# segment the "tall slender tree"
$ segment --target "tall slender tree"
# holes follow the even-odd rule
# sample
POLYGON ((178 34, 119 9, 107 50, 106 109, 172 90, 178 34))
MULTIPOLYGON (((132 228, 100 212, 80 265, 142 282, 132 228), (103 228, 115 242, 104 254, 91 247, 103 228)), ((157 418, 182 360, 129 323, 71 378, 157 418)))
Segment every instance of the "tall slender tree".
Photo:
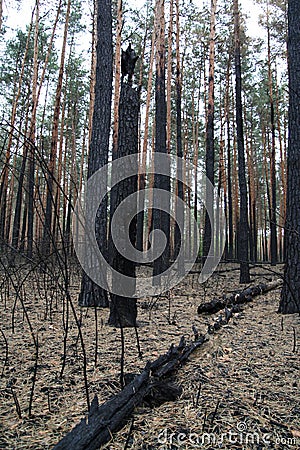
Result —
MULTIPOLYGON (((177 184, 176 207, 176 222, 174 239, 175 255, 177 257, 180 247, 184 245, 184 209, 178 206, 178 199, 184 200, 184 186, 181 180, 183 175, 183 156, 182 133, 182 77, 180 51, 180 15, 179 0, 176 0, 176 151, 178 159, 177 174, 177 184), (182 235, 181 237, 178 224, 181 224, 181 229, 182 235)), ((181 257, 178 263, 179 274, 184 272, 184 257, 181 257)))
POLYGON ((119 121, 118 112, 120 95, 121 73, 121 43, 123 23, 123 11, 122 0, 118 0, 117 5, 117 25, 116 29, 115 64, 115 71, 114 94, 114 101, 113 124, 113 135, 112 146, 113 158, 115 158, 118 150, 117 148, 118 144, 118 127, 119 121))
POLYGON ((59 121, 61 109, 61 102, 65 61, 69 21, 71 10, 71 0, 68 0, 66 13, 62 46, 60 64, 56 89, 51 136, 51 141, 50 158, 48 166, 46 203, 46 207, 44 225, 43 233, 42 252, 43 256, 47 257, 49 254, 51 246, 51 235, 53 215, 54 195, 54 183, 56 164, 57 146, 59 138, 59 121))
POLYGON ((231 134, 230 109, 230 93, 231 79, 230 75, 231 63, 231 55, 228 56, 226 75, 225 107, 226 121, 227 143, 227 174, 228 196, 228 211, 227 215, 228 227, 228 246, 227 244, 228 252, 228 259, 232 261, 234 254, 234 242, 233 219, 233 209, 232 186, 232 161, 231 134))
POLYGON ((284 313, 300 313, 300 207, 300 113, 300 99, 299 95, 300 89, 300 32, 299 28, 300 16, 299 4, 297 0, 289 0, 288 5, 288 48, 289 92, 289 128, 287 162, 287 203, 285 229, 286 263, 285 261, 284 281, 279 308, 279 312, 284 313))
POLYGON ((236 122, 237 136, 238 158, 238 174, 239 182, 240 204, 240 211, 238 229, 238 256, 240 263, 240 283, 250 283, 249 258, 248 250, 249 242, 248 206, 248 200, 246 176, 244 142, 243 119, 242 96, 242 84, 241 61, 240 27, 240 17, 239 4, 238 0, 233 0, 234 12, 235 61, 236 93, 236 122))
POLYGON ((5 223, 7 207, 7 195, 8 191, 9 171, 9 166, 11 158, 12 145, 13 143, 14 129, 17 117, 17 110, 22 91, 23 79, 25 73, 25 69, 28 56, 29 49, 34 18, 34 14, 35 8, 33 9, 32 15, 30 24, 26 40, 26 44, 24 53, 21 65, 20 74, 17 81, 16 86, 16 92, 12 104, 12 108, 10 122, 10 128, 8 137, 8 141, 6 147, 5 164, 1 173, 0 181, 0 239, 2 243, 5 237, 5 223))
MULTIPOLYGON (((170 177, 158 174, 161 167, 157 166, 155 155, 158 153, 167 153, 166 138, 166 115, 167 111, 166 107, 165 76, 165 14, 164 9, 165 7, 164 0, 156 0, 156 41, 157 45, 156 52, 156 69, 155 92, 155 142, 154 165, 155 172, 154 179, 154 188, 170 191, 170 177)), ((169 263, 170 251, 170 217, 168 213, 169 205, 161 203, 161 199, 154 191, 153 206, 153 228, 162 230, 166 238, 166 246, 160 257, 155 260, 154 264, 153 273, 158 283, 160 279, 159 275, 167 269, 169 263)), ((167 173, 170 167, 164 167, 167 173)), ((152 244, 155 246, 155 242, 152 244)))
POLYGON ((2 19, 3 9, 3 0, 0 0, 0 33, 2 30, 2 25, 3 17, 2 19))
POLYGON ((270 236, 271 258, 271 264, 276 266, 277 260, 277 236, 276 213, 276 203, 277 205, 276 196, 276 147, 275 124, 275 111, 273 89, 273 81, 271 59, 271 38, 269 18, 269 6, 267 3, 267 42, 268 64, 268 80, 269 92, 270 112, 271 134, 270 170, 271 195, 270 228, 270 236))
POLYGON ((206 187, 206 205, 205 220, 203 242, 203 257, 206 258, 208 254, 212 238, 212 226, 207 208, 212 208, 211 200, 213 197, 212 187, 214 186, 214 170, 215 160, 214 137, 214 90, 215 80, 214 76, 215 68, 215 39, 216 33, 215 29, 217 0, 211 0, 210 36, 209 41, 209 64, 208 87, 207 119, 206 126, 206 154, 205 156, 206 176, 209 181, 206 187))
MULTIPOLYGON (((150 110, 152 87, 153 75, 153 70, 155 51, 155 45, 156 31, 154 26, 152 34, 150 54, 149 69, 147 85, 147 91, 145 108, 144 131, 143 142, 141 150, 140 161, 140 171, 138 179, 138 185, 139 191, 146 188, 146 173, 147 152, 149 136, 149 132, 150 110)), ((146 235, 144 238, 144 224, 145 220, 144 213, 140 212, 137 217, 137 241, 136 245, 138 250, 142 251, 146 240, 146 235)), ((139 196, 139 208, 144 209, 143 201, 141 196, 139 196)), ((150 216, 150 212, 149 210, 148 219, 151 224, 150 216)))
MULTIPOLYGON (((97 56, 94 105, 91 139, 88 162, 88 177, 90 177, 100 168, 106 165, 108 161, 109 143, 111 123, 112 88, 113 74, 113 57, 112 34, 112 4, 111 0, 98 0, 97 7, 97 48, 96 52, 97 56)), ((83 306, 108 306, 108 299, 107 292, 96 284, 84 273, 82 278, 81 291, 79 297, 79 304, 83 306)), ((97 215, 97 220, 95 225, 97 242, 101 247, 102 253, 106 254, 107 236, 107 202, 103 201, 100 206, 97 215)))
MULTIPOLYGON (((138 127, 139 105, 139 95, 137 90, 132 87, 130 82, 126 83, 123 82, 121 87, 119 111, 118 115, 119 119, 117 152, 116 159, 130 155, 136 155, 135 163, 136 173, 138 170, 138 127)), ((111 238, 110 237, 109 248, 109 254, 111 267, 126 276, 130 278, 131 296, 111 294, 110 313, 109 324, 116 327, 136 327, 137 308, 135 295, 135 262, 128 259, 118 252, 111 238)), ((114 194, 111 198, 111 223, 113 215, 120 204, 124 199, 137 191, 137 174, 125 180, 123 180, 114 187, 114 194)), ((132 244, 135 245, 136 235, 136 214, 137 204, 131 201, 131 211, 120 218, 118 222, 118 227, 125 236, 129 227, 129 237, 132 244), (128 217, 135 217, 130 223, 128 217)), ((112 275, 112 286, 120 291, 124 290, 124 286, 120 286, 112 275)), ((129 167, 132 169, 132 159, 129 167)))

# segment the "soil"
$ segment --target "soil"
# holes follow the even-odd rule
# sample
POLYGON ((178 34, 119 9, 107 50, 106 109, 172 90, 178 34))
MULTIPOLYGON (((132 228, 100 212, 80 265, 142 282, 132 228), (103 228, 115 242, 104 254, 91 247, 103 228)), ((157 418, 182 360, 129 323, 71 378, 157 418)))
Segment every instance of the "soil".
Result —
MULTIPOLYGON (((184 389, 180 399, 152 408, 147 403, 137 407, 133 418, 102 448, 115 450, 127 448, 136 449, 270 449, 300 449, 300 368, 299 364, 300 318, 298 314, 281 316, 277 312, 280 295, 280 288, 257 297, 241 309, 228 324, 209 337, 209 341, 191 355, 188 363, 178 370, 172 379, 184 389)), ((12 270, 8 279, 5 274, 1 274, 0 352, 0 449, 50 449, 83 418, 87 411, 87 400, 83 373, 84 357, 76 323, 72 310, 61 293, 58 279, 44 277, 37 271, 28 273, 25 268, 12 270), (65 368, 61 377, 61 371, 64 358, 64 335, 67 327, 65 368), (39 341, 37 366, 34 339, 39 341), (36 376, 33 394, 31 389, 36 376)), ((196 273, 189 274, 180 285, 172 289, 169 296, 138 300, 138 334, 143 357, 139 358, 135 330, 125 328, 125 373, 138 373, 145 365, 167 351, 171 343, 178 344, 182 334, 190 341, 194 339, 193 324, 203 335, 219 315, 197 315, 198 304, 243 288, 239 283, 237 266, 222 264, 206 284, 198 284, 196 273)), ((120 365, 121 345, 120 330, 107 325, 109 309, 80 308, 77 304, 80 281, 80 270, 72 270, 71 285, 72 300, 81 327, 87 362, 86 368, 90 401, 97 394, 100 404, 120 390, 120 365)), ((279 278, 267 266, 252 268, 252 285, 279 278)), ((278 266, 274 269, 280 274, 282 267, 278 266)))

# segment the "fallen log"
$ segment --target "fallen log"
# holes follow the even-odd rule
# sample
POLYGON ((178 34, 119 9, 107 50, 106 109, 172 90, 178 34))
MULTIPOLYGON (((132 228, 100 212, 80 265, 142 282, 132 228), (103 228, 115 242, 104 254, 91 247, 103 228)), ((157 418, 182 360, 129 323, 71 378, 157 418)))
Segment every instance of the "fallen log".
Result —
POLYGON ((99 407, 97 395, 92 402, 90 411, 87 417, 82 419, 54 448, 54 450, 95 450, 112 439, 112 432, 122 429, 135 408, 145 400, 149 404, 156 405, 161 403, 161 401, 175 400, 176 396, 180 395, 181 389, 173 384, 166 382, 167 378, 186 362, 191 353, 208 340, 208 336, 200 336, 197 341, 187 344, 183 335, 178 346, 171 345, 167 353, 162 355, 152 362, 148 362, 140 374, 134 377, 132 381, 126 385, 124 389, 99 407), (158 400, 154 397, 158 395, 158 400))
POLYGON ((281 284, 279 282, 266 285, 260 285, 253 288, 249 288, 234 296, 235 303, 230 310, 229 303, 223 306, 224 311, 213 324, 208 326, 207 335, 199 335, 198 330, 193 326, 195 341, 189 344, 186 343, 184 336, 182 336, 178 346, 171 345, 168 351, 152 362, 148 362, 145 367, 139 375, 128 374, 126 386, 123 390, 104 403, 99 407, 97 395, 93 399, 88 416, 84 418, 55 446, 53 450, 95 450, 112 439, 112 433, 122 428, 126 423, 137 406, 144 402, 151 406, 156 406, 165 401, 174 401, 181 394, 181 388, 168 381, 168 377, 183 365, 194 351, 210 339, 208 335, 214 333, 229 322, 235 312, 239 311, 237 295, 243 294, 249 299, 249 289, 252 289, 252 296, 277 288, 281 284))
POLYGON ((198 314, 207 313, 211 314, 216 313, 225 308, 228 308, 232 306, 250 302, 252 301, 253 297, 257 296, 277 288, 282 285, 282 280, 281 279, 266 283, 262 283, 253 287, 249 287, 241 291, 219 298, 213 299, 212 301, 201 304, 198 307, 198 314))

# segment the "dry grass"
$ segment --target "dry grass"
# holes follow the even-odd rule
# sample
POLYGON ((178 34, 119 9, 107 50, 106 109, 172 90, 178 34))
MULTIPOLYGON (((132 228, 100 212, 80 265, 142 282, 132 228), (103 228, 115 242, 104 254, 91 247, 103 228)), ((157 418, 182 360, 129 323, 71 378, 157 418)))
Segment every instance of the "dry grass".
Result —
MULTIPOLYGON (((300 448, 299 364, 300 318, 296 315, 281 316, 276 313, 280 292, 274 291, 258 297, 249 304, 192 356, 188 364, 177 372, 176 381, 182 385, 183 393, 179 400, 152 409, 146 405, 139 406, 134 415, 134 423, 128 449, 191 449, 195 448, 216 449, 300 448), (296 334, 296 347, 294 350, 294 329, 296 334)), ((63 307, 67 307, 53 283, 46 292, 36 277, 26 281, 22 294, 34 334, 38 335, 39 351, 37 377, 32 406, 32 418, 27 417, 35 361, 33 341, 23 309, 13 287, 7 293, 7 283, 2 284, 0 327, 8 343, 8 361, 4 368, 6 350, 4 338, 0 334, 0 375, 3 368, 0 384, 0 449, 51 449, 82 417, 87 409, 83 377, 83 359, 75 320, 69 311, 69 332, 67 340, 67 357, 64 375, 60 379, 63 351, 63 307), (21 419, 17 415, 16 398, 20 405, 21 419), (15 303, 14 320, 11 314, 15 303)), ((167 298, 139 300, 139 333, 143 359, 139 360, 134 330, 125 329, 126 358, 125 372, 138 372, 145 364, 167 350, 171 343, 178 343, 181 335, 193 340, 192 324, 205 334, 208 324, 214 322, 215 316, 197 316, 197 307, 201 302, 239 288, 237 271, 216 274, 204 285, 197 284, 197 275, 189 275, 179 287, 173 288, 170 305, 167 298)), ((81 309, 76 306, 77 314, 81 317, 83 334, 88 362, 87 369, 90 398, 97 392, 100 404, 120 390, 120 331, 106 325, 108 310, 98 310, 97 319, 99 332, 98 340, 97 364, 95 367, 96 337, 94 308, 81 309)), ((129 422, 125 428, 113 436, 113 441, 103 447, 112 450, 124 449, 130 426, 129 422)), ((79 287, 79 277, 73 276, 72 298, 75 306, 79 287)), ((266 275, 265 270, 255 268, 254 284, 262 281, 266 275)))

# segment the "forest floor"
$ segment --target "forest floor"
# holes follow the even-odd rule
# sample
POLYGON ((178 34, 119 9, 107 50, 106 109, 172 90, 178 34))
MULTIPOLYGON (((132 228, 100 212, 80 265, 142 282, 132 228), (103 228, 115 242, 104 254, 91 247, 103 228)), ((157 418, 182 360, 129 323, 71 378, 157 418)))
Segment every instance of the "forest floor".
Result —
MULTIPOLYGON (((174 379, 184 391, 177 401, 152 408, 146 404, 136 407, 132 431, 130 421, 120 432, 113 434, 113 440, 102 448, 114 450, 127 448, 136 449, 249 449, 300 449, 300 367, 299 363, 300 341, 300 316, 295 314, 282 316, 277 313, 280 293, 278 289, 254 298, 253 302, 247 304, 224 326, 214 334, 209 336, 209 340, 191 355, 188 362, 176 372, 174 379)), ((83 373, 83 356, 77 327, 71 310, 60 296, 54 283, 40 281, 36 274, 32 279, 24 282, 19 299, 16 295, 16 288, 2 276, 0 318, 0 440, 0 449, 50 449, 83 418, 87 410, 83 373), (35 361, 35 349, 25 310, 34 336, 38 336, 38 362, 32 402, 32 416, 28 416, 35 361), (64 327, 68 316, 68 333, 66 343, 66 363, 63 376, 60 376, 63 358, 64 327)), ((194 339, 192 324, 204 335, 218 315, 197 315, 198 304, 243 288, 238 282, 239 273, 233 265, 221 264, 213 276, 204 284, 198 284, 197 274, 189 274, 182 283, 173 289, 170 297, 142 299, 138 301, 138 331, 143 359, 138 358, 135 330, 125 329, 125 372, 139 373, 148 360, 152 361, 167 351, 171 343, 178 344, 181 336, 185 335, 187 341, 194 339)), ((97 393, 100 404, 120 391, 120 365, 121 345, 120 330, 107 326, 108 310, 89 308, 79 308, 76 303, 81 278, 75 273, 72 278, 72 300, 80 320, 87 360, 87 374, 90 399, 97 393)), ((251 279, 253 285, 278 279, 267 267, 252 268, 251 279)), ((20 272, 16 272, 11 279, 21 279, 20 272)), ((280 274, 282 267, 278 266, 274 269, 280 274)))

